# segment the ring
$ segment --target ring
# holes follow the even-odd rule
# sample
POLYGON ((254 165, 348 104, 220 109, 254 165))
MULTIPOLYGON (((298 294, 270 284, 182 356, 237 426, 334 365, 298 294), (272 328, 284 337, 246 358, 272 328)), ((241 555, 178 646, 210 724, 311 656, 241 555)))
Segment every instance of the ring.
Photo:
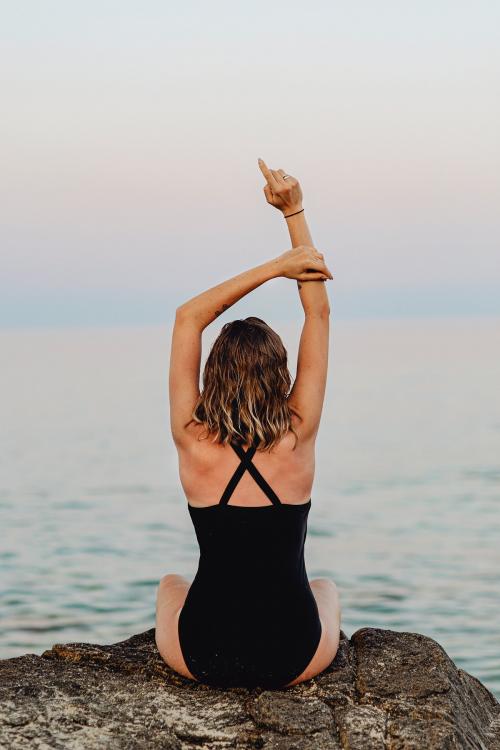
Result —
POLYGON ((282 176, 284 180, 285 179, 286 179, 290 177, 291 176, 286 174, 282 176))

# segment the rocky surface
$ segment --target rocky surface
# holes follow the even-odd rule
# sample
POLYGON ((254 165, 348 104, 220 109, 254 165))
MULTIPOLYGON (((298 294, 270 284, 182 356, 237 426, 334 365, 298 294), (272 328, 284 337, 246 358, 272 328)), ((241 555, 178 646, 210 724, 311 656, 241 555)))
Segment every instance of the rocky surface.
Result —
POLYGON ((424 635, 363 627, 349 639, 342 633, 340 649, 333 663, 319 677, 282 691, 210 688, 177 675, 159 657, 151 630, 114 645, 103 646, 86 644, 57 645, 40 656, 28 655, 0 662, 0 748, 136 750, 140 749, 189 750, 232 748, 274 750, 406 750, 461 749, 500 750, 500 704, 476 678, 456 667, 439 644, 424 635))

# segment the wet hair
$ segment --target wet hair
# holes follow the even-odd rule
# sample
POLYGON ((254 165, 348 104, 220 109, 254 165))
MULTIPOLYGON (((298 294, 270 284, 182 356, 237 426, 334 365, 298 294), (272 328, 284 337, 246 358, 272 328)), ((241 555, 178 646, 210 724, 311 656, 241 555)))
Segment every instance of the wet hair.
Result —
POLYGON ((213 343, 205 364, 203 374, 203 387, 188 424, 194 421, 205 426, 205 439, 213 434, 212 442, 227 443, 232 440, 244 444, 251 444, 255 440, 260 451, 271 450, 290 430, 295 436, 294 450, 299 437, 292 426, 292 414, 298 414, 287 402, 292 380, 287 363, 287 352, 279 335, 261 319, 252 316, 226 323, 213 343))

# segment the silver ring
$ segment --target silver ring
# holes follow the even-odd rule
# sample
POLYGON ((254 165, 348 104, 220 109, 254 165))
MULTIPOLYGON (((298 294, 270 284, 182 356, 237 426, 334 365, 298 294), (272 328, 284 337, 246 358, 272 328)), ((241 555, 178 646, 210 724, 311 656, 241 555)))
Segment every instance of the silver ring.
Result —
POLYGON ((285 180, 291 176, 289 175, 284 175, 282 176, 284 180, 285 180))

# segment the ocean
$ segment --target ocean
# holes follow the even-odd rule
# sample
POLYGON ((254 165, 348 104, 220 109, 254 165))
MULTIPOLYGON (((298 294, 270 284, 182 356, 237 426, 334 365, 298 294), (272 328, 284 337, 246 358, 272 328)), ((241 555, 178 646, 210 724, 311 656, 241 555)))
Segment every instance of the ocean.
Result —
MULTIPOLYGON (((316 450, 316 471, 306 545, 308 577, 330 576, 340 588, 343 629, 349 636, 359 627, 376 627, 423 633, 437 640, 458 665, 477 677, 500 698, 500 320, 493 318, 336 321, 332 315, 329 378, 316 450)), ((170 571, 193 577, 197 566, 197 546, 178 475, 177 456, 169 428, 168 397, 169 325, 154 327, 78 328, 1 330, 0 403, 0 658, 41 652, 56 643, 82 641, 111 644, 153 626, 157 580, 170 571)), ((301 320, 274 324, 290 354, 290 370, 294 375, 301 320)), ((225 320, 220 320, 204 332, 203 364, 210 344, 225 320)))

